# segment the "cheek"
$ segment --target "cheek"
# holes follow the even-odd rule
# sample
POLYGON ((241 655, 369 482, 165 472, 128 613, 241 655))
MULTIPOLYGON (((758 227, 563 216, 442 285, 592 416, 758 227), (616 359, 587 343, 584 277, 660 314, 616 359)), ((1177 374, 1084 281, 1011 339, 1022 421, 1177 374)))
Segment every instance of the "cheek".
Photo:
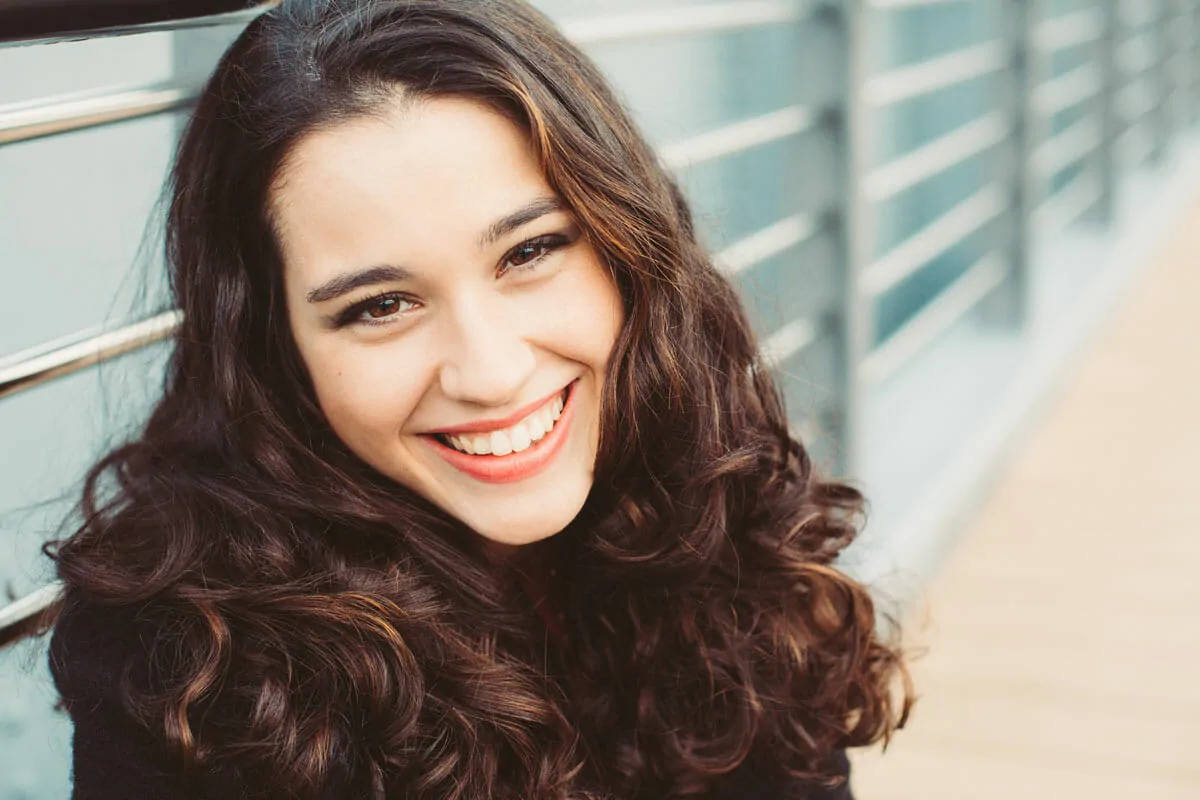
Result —
POLYGON ((370 462, 371 454, 392 444, 417 403, 418 397, 417 383, 409 371, 397 369, 395 365, 404 361, 384 347, 371 348, 347 346, 313 354, 307 359, 318 401, 332 429, 351 449, 370 462))
POLYGON ((540 299, 540 308, 537 313, 547 323, 543 328, 543 334, 549 347, 563 356, 601 370, 607 361, 624 322, 623 303, 614 283, 597 261, 579 269, 566 273, 554 285, 553 290, 540 299))

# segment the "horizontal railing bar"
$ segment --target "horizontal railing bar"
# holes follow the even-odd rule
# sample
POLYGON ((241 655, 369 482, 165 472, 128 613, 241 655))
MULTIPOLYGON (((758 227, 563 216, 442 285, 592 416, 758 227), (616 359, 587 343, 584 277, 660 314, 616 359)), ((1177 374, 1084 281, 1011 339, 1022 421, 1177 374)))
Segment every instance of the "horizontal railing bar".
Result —
POLYGON ((749 0, 745 2, 725 2, 666 9, 654 9, 564 22, 561 26, 564 33, 577 44, 587 45, 711 32, 720 32, 801 21, 816 8, 816 0, 749 0))
POLYGON ((1036 149, 1033 158, 1034 167, 1039 175, 1044 177, 1053 175, 1073 164, 1096 149, 1102 143, 1102 132, 1098 121, 1090 116, 1079 121, 1045 141, 1036 149))
POLYGON ((1012 128, 1002 112, 991 112, 907 154, 874 169, 863 180, 862 191, 865 198, 873 203, 883 201, 1001 142, 1012 128))
POLYGON ((913 65, 890 70, 867 81, 863 89, 864 102, 871 106, 882 107, 997 72, 1008 63, 1008 55, 1003 42, 993 41, 969 47, 913 65))
POLYGON ((1118 92, 1116 100, 1118 111, 1121 117, 1127 121, 1134 121, 1141 118, 1156 106, 1155 92, 1147 87, 1143 78, 1132 82, 1118 92))
POLYGON ((1134 124, 1119 138, 1118 145, 1120 160, 1126 165, 1139 166, 1143 164, 1154 148, 1153 136, 1145 130, 1142 124, 1134 124))
POLYGON ((1063 188, 1041 203, 1034 213, 1034 224, 1039 233, 1052 235, 1063 230, 1078 219, 1101 198, 1103 191, 1102 183, 1092 169, 1085 169, 1078 174, 1063 188))
POLYGON ((142 321, 111 330, 75 337, 60 345, 54 343, 18 353, 0 362, 0 399, 79 371, 104 361, 112 359, 172 336, 181 321, 181 312, 172 310, 142 321))
POLYGON ((821 226, 816 218, 808 214, 796 214, 760 230, 730 245, 717 254, 715 260, 726 275, 733 276, 803 243, 818 232, 821 226))
POLYGON ((809 108, 804 106, 794 106, 735 123, 664 146, 658 151, 665 164, 672 169, 681 169, 750 149, 802 133, 816 125, 819 117, 809 108))
POLYGON ((994 220, 1009 206, 1006 194, 998 184, 992 182, 967 200, 956 205, 944 214, 898 245, 863 271, 861 282, 864 293, 871 297, 877 297, 915 273, 921 268, 994 220))
POLYGON ((1157 21, 1159 12, 1154 3, 1143 0, 1120 0, 1118 4, 1118 16, 1125 25, 1131 28, 1137 28, 1157 21))
POLYGON ((120 122, 124 122, 186 108, 194 103, 198 90, 194 87, 162 84, 115 91, 111 90, 63 96, 33 102, 0 106, 0 145, 23 141, 120 122))
POLYGON ((1040 114, 1048 116, 1072 107, 1098 94, 1103 86, 1103 79, 1099 69, 1093 64, 1085 64, 1062 75, 1043 83, 1035 90, 1033 100, 1035 108, 1040 114))
POLYGON ((74 3, 59 3, 53 14, 38 10, 4 9, 0 16, 0 47, 43 44, 89 38, 172 31, 201 27, 245 24, 278 4, 278 0, 268 0, 247 8, 238 8, 247 4, 241 0, 186 0, 165 0, 103 4, 94 0, 78 0, 74 3))
POLYGON ((923 7, 947 5, 959 5, 974 1, 972 0, 868 0, 868 6, 875 9, 888 10, 899 10, 919 7, 923 7))
POLYGON ((1092 8, 1063 14, 1041 22, 1035 27, 1034 43, 1042 51, 1055 51, 1090 43, 1098 40, 1103 37, 1106 28, 1104 11, 1097 8, 1092 8))
POLYGON ((50 607, 59 599, 62 589, 62 583, 55 581, 36 590, 0 608, 0 640, 4 631, 33 617, 50 607))
POLYGON ((858 370, 859 379, 867 386, 879 384, 902 368, 915 356, 967 314, 1004 281, 1008 266, 1000 255, 992 253, 978 261, 884 342, 861 361, 858 370))
POLYGON ((1118 50, 1118 60, 1123 74, 1127 76, 1138 75, 1157 65, 1159 58, 1156 47, 1147 34, 1141 34, 1125 42, 1118 50))
POLYGON ((765 365, 771 368, 775 368, 811 345, 820 337, 819 329, 815 322, 808 318, 800 318, 790 322, 768 336, 760 346, 760 356, 765 365))

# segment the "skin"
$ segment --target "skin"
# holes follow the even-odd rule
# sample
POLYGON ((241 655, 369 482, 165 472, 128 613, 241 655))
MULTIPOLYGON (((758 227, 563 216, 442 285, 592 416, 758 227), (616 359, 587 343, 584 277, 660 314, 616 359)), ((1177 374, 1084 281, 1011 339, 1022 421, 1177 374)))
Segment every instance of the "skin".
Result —
POLYGON ((620 296, 608 270, 571 215, 548 184, 524 132, 510 120, 474 100, 451 98, 411 100, 398 94, 377 113, 310 134, 291 153, 271 194, 271 205, 284 262, 284 283, 291 331, 314 384, 318 401, 333 430, 355 454, 381 473, 425 497, 493 543, 520 545, 544 539, 562 530, 580 511, 592 485, 599 435, 600 398, 607 363, 624 320, 620 296), (500 484, 478 480, 447 462, 428 435, 442 428, 501 419, 574 383, 572 402, 577 404, 561 450, 547 468, 526 479, 500 484), (378 266, 401 268, 406 274, 378 275, 338 297, 313 297, 313 293, 339 279, 378 266), (529 218, 490 241, 484 234, 500 220, 530 207, 529 218))

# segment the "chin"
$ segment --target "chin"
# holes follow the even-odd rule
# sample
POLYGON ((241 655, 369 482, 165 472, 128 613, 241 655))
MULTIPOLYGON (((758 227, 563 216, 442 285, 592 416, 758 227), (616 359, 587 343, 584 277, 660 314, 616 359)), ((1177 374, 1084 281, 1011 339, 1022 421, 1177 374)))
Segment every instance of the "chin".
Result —
POLYGON ((527 545, 550 538, 565 529, 576 517, 584 506, 590 486, 590 482, 583 492, 557 493, 550 498, 540 494, 535 497, 524 498, 501 504, 473 504, 470 509, 463 509, 461 514, 452 509, 446 509, 482 537, 496 543, 515 546, 527 545))

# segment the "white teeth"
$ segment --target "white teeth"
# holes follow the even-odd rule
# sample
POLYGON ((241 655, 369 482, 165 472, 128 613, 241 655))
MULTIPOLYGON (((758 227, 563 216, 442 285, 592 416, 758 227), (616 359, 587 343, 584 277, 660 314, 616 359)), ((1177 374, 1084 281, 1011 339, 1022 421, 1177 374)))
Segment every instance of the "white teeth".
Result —
POLYGON ((473 455, 490 455, 503 456, 528 449, 533 443, 541 440, 553 429, 556 420, 560 419, 564 406, 563 396, 559 396, 520 422, 505 430, 482 434, 455 436, 445 435, 444 440, 455 449, 473 455))
POLYGON ((491 440, 491 455, 502 456, 510 454, 513 450, 512 443, 508 435, 502 431, 495 431, 490 434, 491 440))
POLYGON ((513 452, 520 452, 528 448, 532 443, 530 434, 523 422, 510 429, 510 435, 513 452))

